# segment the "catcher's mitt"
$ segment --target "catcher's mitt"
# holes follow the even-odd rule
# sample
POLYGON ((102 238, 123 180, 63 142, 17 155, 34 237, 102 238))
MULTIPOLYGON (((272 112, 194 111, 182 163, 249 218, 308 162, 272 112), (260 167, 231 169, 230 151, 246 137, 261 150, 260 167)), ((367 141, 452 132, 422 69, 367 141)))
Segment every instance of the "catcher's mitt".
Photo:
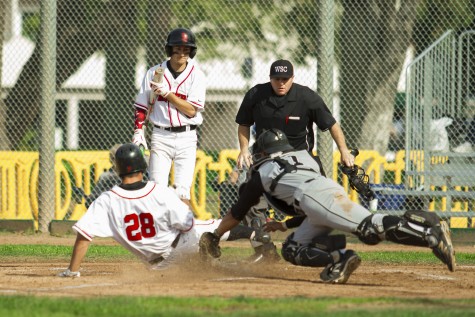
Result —
MULTIPOLYGON (((353 165, 352 167, 348 167, 340 164, 340 169, 344 174, 348 176, 350 187, 360 194, 369 201, 374 199, 374 194, 369 185, 369 176, 365 173, 364 169, 357 165, 353 165)), ((355 158, 360 152, 356 149, 350 151, 355 158)))
POLYGON ((200 255, 203 260, 207 260, 209 255, 210 256, 214 258, 218 258, 221 256, 221 252, 219 244, 220 239, 219 236, 214 233, 208 232, 204 232, 200 238, 199 245, 199 249, 200 255))

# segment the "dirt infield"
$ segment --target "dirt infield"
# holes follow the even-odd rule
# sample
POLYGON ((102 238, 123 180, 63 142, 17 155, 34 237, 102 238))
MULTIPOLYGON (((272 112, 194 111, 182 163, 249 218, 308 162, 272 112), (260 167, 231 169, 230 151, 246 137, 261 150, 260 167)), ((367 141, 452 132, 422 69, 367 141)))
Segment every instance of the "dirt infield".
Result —
MULTIPOLYGON (((456 272, 451 273, 442 264, 405 266, 388 264, 363 263, 351 277, 346 285, 330 285, 320 282, 318 276, 321 268, 309 268, 294 266, 282 260, 278 263, 264 266, 242 266, 223 259, 212 267, 203 267, 195 262, 164 271, 149 271, 139 262, 134 260, 117 262, 96 262, 86 259, 82 266, 82 277, 75 279, 54 276, 67 267, 68 262, 47 260, 41 261, 26 258, 13 262, 10 260, 0 259, 0 294, 85 297, 119 295, 166 296, 188 297, 193 296, 209 296, 232 297, 240 296, 269 298, 293 296, 314 297, 383 297, 424 298, 475 298, 475 263, 471 265, 457 266, 456 272)), ((13 234, 0 236, 0 244, 36 244, 73 245, 75 237, 27 236, 13 234)), ((360 251, 378 250, 379 247, 366 246, 358 243, 347 247, 360 251)), ((473 244, 455 248, 460 252, 475 252, 473 244)), ((393 245, 384 246, 384 250, 411 250, 411 248, 393 245)), ((94 244, 115 245, 114 240, 98 240, 94 244)), ((223 245, 248 247, 248 243, 235 243, 223 243, 223 245)))

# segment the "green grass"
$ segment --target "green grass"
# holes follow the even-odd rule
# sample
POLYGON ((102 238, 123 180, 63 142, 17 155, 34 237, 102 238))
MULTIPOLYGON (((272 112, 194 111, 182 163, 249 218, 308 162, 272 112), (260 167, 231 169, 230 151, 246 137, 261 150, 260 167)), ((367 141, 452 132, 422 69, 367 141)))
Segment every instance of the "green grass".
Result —
POLYGON ((0 315, 12 317, 57 316, 118 316, 140 317, 153 316, 224 316, 228 317, 241 316, 277 317, 282 316, 358 316, 415 316, 419 317, 430 316, 473 316, 475 312, 475 306, 471 300, 425 300, 373 298, 319 298, 315 299, 298 297, 291 298, 259 299, 240 297, 226 299, 214 297, 204 298, 137 297, 108 297, 75 299, 71 298, 58 298, 19 296, 2 296, 0 300, 0 315))
MULTIPOLYGON (((0 257, 38 257, 43 259, 64 258, 69 258, 71 256, 73 247, 71 246, 38 245, 0 245, 0 257)), ((90 259, 125 259, 123 260, 135 258, 133 255, 121 246, 112 246, 90 245, 87 255, 90 259)))
MULTIPOLYGON (((0 259, 4 259, 7 257, 35 257, 43 259, 55 259, 60 258, 64 260, 69 260, 72 252, 72 246, 34 245, 0 245, 0 259)), ((431 252, 427 251, 372 251, 370 252, 358 252, 363 261, 367 262, 399 264, 434 264, 440 262, 431 252)), ((93 260, 125 260, 134 259, 135 257, 121 246, 110 246, 96 245, 92 244, 89 249, 87 254, 87 258, 93 260)), ((224 247, 222 249, 224 257, 237 258, 249 256, 253 252, 251 248, 236 248, 224 247)), ((460 265, 475 264, 475 253, 456 253, 457 263, 460 265)))

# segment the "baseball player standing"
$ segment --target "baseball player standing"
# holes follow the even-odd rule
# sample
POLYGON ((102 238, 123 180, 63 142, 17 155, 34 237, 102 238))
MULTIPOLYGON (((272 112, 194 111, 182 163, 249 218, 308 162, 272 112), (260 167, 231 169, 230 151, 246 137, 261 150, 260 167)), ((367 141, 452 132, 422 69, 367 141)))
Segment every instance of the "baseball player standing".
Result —
POLYGON ((204 109, 206 89, 206 81, 205 76, 193 59, 197 51, 195 35, 189 29, 177 28, 169 33, 165 47, 169 59, 149 69, 144 78, 139 92, 135 101, 135 128, 132 142, 147 149, 143 126, 148 113, 150 122, 154 125, 151 140, 149 170, 151 180, 163 185, 167 186, 172 162, 174 162, 175 172, 175 187, 178 194, 183 201, 189 204, 191 186, 193 179, 196 160, 197 138, 196 130, 203 120, 201 113, 204 109), (164 71, 160 82, 153 81, 155 72, 160 69, 164 71))
MULTIPOLYGON (((94 237, 111 237, 153 269, 160 269, 199 253, 199 238, 205 232, 215 230, 221 221, 212 219, 207 221, 201 221, 193 218, 193 213, 185 203, 181 201, 172 189, 150 181, 144 183, 143 175, 147 167, 145 160, 138 146, 131 143, 120 146, 116 154, 116 164, 117 172, 121 178, 121 184, 102 194, 91 204, 86 213, 73 227, 77 235, 69 268, 58 275, 62 277, 80 277, 79 267, 91 242, 94 237)), ((261 231, 256 231, 243 226, 224 234, 224 239, 231 240, 246 238, 250 239, 252 245, 259 244, 261 240, 269 239, 269 235, 261 231)))
MULTIPOLYGON (((260 157, 255 159, 250 180, 245 185, 238 200, 224 218, 215 232, 203 234, 200 243, 213 256, 219 255, 219 238, 242 220, 252 205, 258 202, 260 196, 264 195, 269 203, 274 206, 286 206, 281 211, 293 216, 298 215, 303 220, 300 225, 286 240, 282 245, 282 255, 285 260, 296 265, 324 268, 320 275, 322 281, 332 283, 346 283, 351 274, 360 264, 361 260, 354 250, 346 250, 346 235, 329 235, 334 229, 354 234, 364 243, 374 245, 384 240, 401 244, 431 248, 433 252, 452 272, 455 268, 455 255, 450 236, 450 231, 446 222, 439 219, 435 213, 419 211, 406 211, 402 217, 377 213, 373 214, 366 209, 350 200, 343 187, 334 181, 321 175, 317 163, 306 150, 294 150, 284 133, 277 129, 271 129, 262 133, 257 142, 257 151, 260 157)), ((269 231, 286 228, 271 227, 269 231)))

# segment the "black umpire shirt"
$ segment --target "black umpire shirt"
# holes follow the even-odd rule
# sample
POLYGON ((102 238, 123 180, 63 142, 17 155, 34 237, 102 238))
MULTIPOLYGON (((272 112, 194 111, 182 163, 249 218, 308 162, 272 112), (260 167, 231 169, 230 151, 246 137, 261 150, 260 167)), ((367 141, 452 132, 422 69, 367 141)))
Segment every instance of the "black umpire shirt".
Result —
POLYGON ((246 94, 237 114, 235 122, 244 126, 249 126, 256 125, 256 135, 259 136, 264 129, 277 128, 285 133, 291 145, 297 150, 305 149, 308 151, 313 151, 314 139, 312 126, 314 122, 321 131, 325 131, 329 129, 337 122, 320 96, 308 87, 294 83, 288 93, 284 96, 277 96, 274 92, 270 82, 263 84, 259 84, 250 89, 246 94))

